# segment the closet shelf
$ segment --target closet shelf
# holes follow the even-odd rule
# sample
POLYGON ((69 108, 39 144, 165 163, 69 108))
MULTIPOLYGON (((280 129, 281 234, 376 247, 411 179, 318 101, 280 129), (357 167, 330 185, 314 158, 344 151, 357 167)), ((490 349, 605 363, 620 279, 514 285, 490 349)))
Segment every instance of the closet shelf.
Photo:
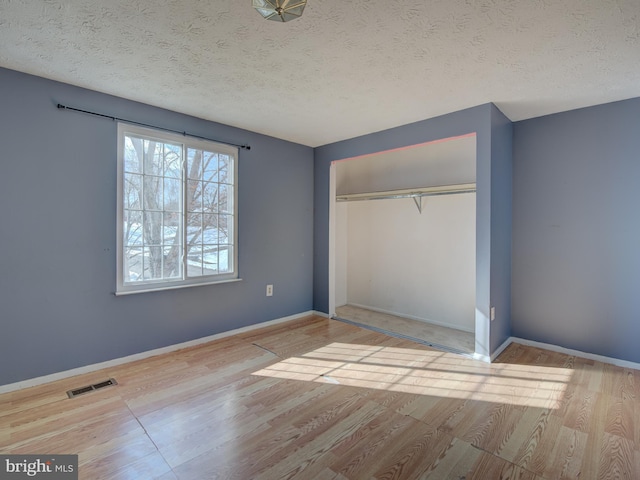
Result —
POLYGON ((352 194, 336 195, 336 201, 339 202, 373 200, 412 198, 420 214, 422 213, 422 198, 428 196, 449 195, 465 193, 472 193, 476 191, 476 183, 470 183, 468 184, 463 184, 427 187, 412 189, 375 192, 352 194))
POLYGON ((466 193, 472 193, 476 191, 476 183, 463 184, 439 186, 419 188, 398 190, 374 192, 337 195, 335 201, 342 202, 351 201, 372 200, 410 198, 419 198, 427 196, 448 195, 466 193))

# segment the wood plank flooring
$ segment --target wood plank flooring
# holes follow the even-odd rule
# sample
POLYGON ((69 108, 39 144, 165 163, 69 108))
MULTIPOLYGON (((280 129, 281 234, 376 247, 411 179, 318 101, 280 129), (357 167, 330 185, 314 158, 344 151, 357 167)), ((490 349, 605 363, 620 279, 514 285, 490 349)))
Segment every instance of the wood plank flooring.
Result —
POLYGON ((413 338, 420 341, 448 347, 462 353, 471 354, 475 353, 475 334, 443 326, 380 312, 352 305, 344 305, 336 308, 336 315, 341 318, 346 319, 364 325, 413 338))
POLYGON ((80 479, 316 479, 320 480, 371 479, 581 479, 640 479, 640 372, 567 355, 512 344, 492 365, 320 317, 309 317, 160 356, 0 396, 0 453, 79 454, 80 479), (119 385, 69 399, 66 390, 114 377, 119 385))

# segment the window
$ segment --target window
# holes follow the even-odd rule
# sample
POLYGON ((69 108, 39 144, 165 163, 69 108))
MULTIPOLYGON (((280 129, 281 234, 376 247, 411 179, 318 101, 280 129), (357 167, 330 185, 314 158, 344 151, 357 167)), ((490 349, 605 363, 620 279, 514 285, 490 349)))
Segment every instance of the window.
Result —
POLYGON ((212 142, 119 123, 118 128, 118 266, 117 293, 121 294, 219 282, 237 278, 237 148, 212 142))

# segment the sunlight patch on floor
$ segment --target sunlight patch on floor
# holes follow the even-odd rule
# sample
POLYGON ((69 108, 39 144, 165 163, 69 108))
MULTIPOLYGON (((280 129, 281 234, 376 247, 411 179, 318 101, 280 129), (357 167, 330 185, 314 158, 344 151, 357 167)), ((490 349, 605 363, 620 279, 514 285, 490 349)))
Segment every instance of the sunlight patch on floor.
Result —
POLYGON ((449 353, 435 351, 342 343, 336 342, 299 356, 288 358, 258 371, 254 375, 304 381, 339 384, 354 387, 368 388, 447 398, 466 399, 544 408, 558 408, 572 374, 572 369, 508 364, 488 365, 449 353))

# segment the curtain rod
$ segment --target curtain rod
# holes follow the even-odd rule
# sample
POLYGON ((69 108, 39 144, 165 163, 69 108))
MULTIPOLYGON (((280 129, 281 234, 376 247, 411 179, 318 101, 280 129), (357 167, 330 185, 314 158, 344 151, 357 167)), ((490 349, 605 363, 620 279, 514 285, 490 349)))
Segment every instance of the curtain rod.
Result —
POLYGON ((243 145, 218 140, 189 133, 184 131, 180 131, 149 124, 113 116, 71 107, 58 103, 56 108, 60 109, 73 111, 110 119, 116 121, 121 121, 140 126, 148 127, 195 138, 221 143, 237 147, 243 149, 249 150, 252 148, 247 144, 241 144, 243 145))

